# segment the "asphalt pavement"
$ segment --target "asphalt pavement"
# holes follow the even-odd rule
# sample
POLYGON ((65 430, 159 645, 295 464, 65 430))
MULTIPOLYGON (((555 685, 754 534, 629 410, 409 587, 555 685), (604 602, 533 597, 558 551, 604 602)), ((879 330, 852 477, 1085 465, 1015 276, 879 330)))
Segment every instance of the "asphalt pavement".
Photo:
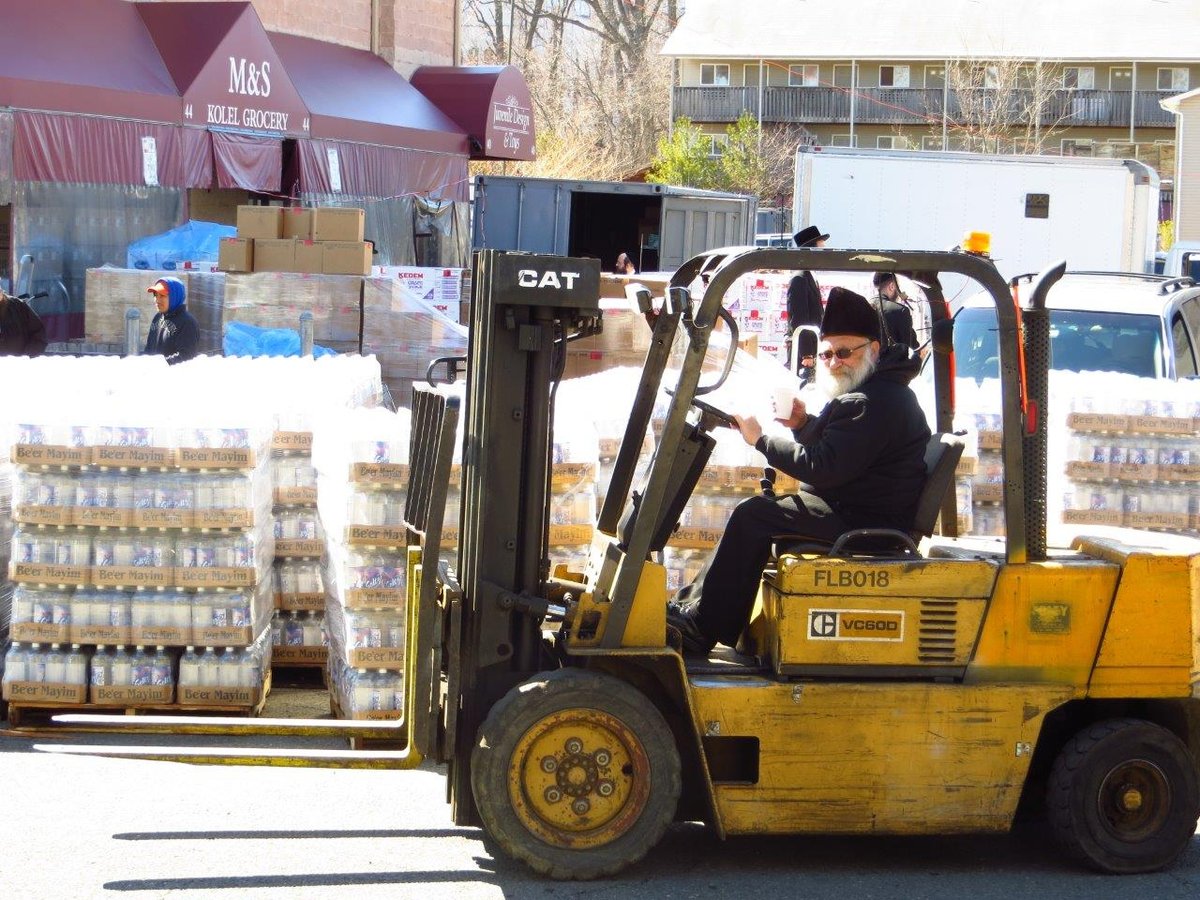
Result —
MULTIPOLYGON (((430 765, 407 773, 311 769, 206 767, 172 763, 53 755, 34 751, 33 745, 48 740, 0 733, 0 895, 9 900, 61 898, 352 898, 540 898, 717 898, 867 900, 1011 900, 1015 896, 1064 900, 1192 900, 1200 895, 1200 836, 1174 870, 1150 876, 1108 877, 1080 870, 1063 860, 1038 829, 1012 836, 935 838, 736 838, 721 842, 700 825, 676 825, 642 863, 605 882, 567 883, 544 880, 508 858, 494 856, 479 830, 452 824, 441 767, 430 765)), ((131 743, 135 739, 75 735, 59 741, 131 743)), ((214 738, 135 738, 175 744, 214 738)))

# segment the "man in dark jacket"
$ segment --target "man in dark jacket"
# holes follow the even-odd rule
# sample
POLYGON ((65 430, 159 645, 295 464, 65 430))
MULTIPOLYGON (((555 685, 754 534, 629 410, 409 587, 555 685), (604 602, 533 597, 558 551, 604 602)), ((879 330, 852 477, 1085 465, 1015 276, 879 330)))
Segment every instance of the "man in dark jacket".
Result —
POLYGON ((0 355, 13 355, 38 356, 44 351, 48 343, 43 322, 34 310, 22 300, 8 294, 0 288, 0 355))
POLYGON ((884 323, 892 342, 915 350, 919 349, 914 329, 911 311, 897 300, 899 289, 895 274, 890 272, 880 272, 875 274, 873 281, 877 294, 875 301, 883 317, 884 323))
POLYGON ((167 277, 155 282, 147 291, 154 295, 157 312, 152 320, 144 352, 148 355, 163 355, 169 364, 173 365, 191 359, 196 355, 199 341, 199 330, 195 319, 186 308, 186 288, 179 278, 167 277))
POLYGON ((798 535, 831 542, 848 530, 864 527, 911 528, 925 478, 924 453, 930 434, 924 413, 908 384, 919 370, 919 360, 898 344, 881 353, 881 316, 863 296, 835 286, 825 312, 817 369, 817 384, 831 399, 819 416, 810 416, 799 399, 785 422, 793 431, 794 440, 766 436, 754 417, 737 418, 743 438, 766 456, 768 464, 802 481, 800 494, 776 498, 757 495, 738 504, 718 545, 693 584, 684 589, 668 611, 668 622, 681 631, 685 652, 706 653, 718 642, 734 646, 747 623, 775 536, 798 535))
MULTIPOLYGON (((790 282, 787 293, 788 337, 798 326, 807 325, 818 326, 822 321, 823 306, 819 287, 812 273, 806 270, 793 277, 790 282)), ((811 224, 792 236, 797 247, 804 248, 822 248, 830 235, 821 233, 819 227, 811 224)))

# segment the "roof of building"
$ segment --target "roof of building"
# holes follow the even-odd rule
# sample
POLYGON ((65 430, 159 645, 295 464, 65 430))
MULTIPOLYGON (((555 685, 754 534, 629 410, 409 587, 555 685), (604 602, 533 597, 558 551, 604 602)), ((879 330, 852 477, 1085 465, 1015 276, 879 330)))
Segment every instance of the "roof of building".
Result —
POLYGON ((724 0, 689 0, 686 11, 661 51, 672 57, 756 59, 884 59, 1024 58, 1045 60, 1196 61, 1196 52, 1180 37, 1200 30, 1200 5, 1192 0, 968 0, 891 0, 755 0, 747 5, 724 0))
POLYGON ((1190 103, 1200 96, 1200 87, 1184 93, 1163 98, 1160 102, 1160 106, 1166 110, 1177 114, 1181 112, 1181 106, 1186 103, 1190 103))

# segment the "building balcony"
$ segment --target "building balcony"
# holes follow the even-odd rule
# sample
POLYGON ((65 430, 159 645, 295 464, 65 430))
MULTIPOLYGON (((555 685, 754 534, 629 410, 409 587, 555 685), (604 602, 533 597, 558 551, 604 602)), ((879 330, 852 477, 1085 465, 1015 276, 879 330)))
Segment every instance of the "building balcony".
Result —
POLYGON ((675 116, 684 116, 698 123, 727 123, 735 121, 744 110, 758 117, 761 97, 763 122, 798 124, 867 124, 940 126, 944 113, 951 122, 998 121, 1011 125, 1026 125, 1036 107, 1041 127, 1129 127, 1132 102, 1135 127, 1174 127, 1174 116, 1160 107, 1161 93, 1097 90, 1055 90, 1038 102, 1034 91, 974 89, 944 93, 942 89, 888 88, 859 88, 853 99, 849 89, 768 86, 760 90, 756 87, 704 87, 675 87, 675 116))

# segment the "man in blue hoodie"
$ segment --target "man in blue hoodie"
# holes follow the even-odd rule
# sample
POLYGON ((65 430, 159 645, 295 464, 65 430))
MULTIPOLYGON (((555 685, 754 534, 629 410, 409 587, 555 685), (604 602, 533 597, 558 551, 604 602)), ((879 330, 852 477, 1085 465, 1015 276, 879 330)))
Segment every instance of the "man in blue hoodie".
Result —
POLYGON ((151 323, 144 353, 148 355, 163 355, 169 364, 173 365, 191 359, 196 355, 199 341, 199 329, 196 321, 186 308, 186 288, 180 279, 173 277, 158 279, 147 291, 154 296, 157 312, 151 323))

